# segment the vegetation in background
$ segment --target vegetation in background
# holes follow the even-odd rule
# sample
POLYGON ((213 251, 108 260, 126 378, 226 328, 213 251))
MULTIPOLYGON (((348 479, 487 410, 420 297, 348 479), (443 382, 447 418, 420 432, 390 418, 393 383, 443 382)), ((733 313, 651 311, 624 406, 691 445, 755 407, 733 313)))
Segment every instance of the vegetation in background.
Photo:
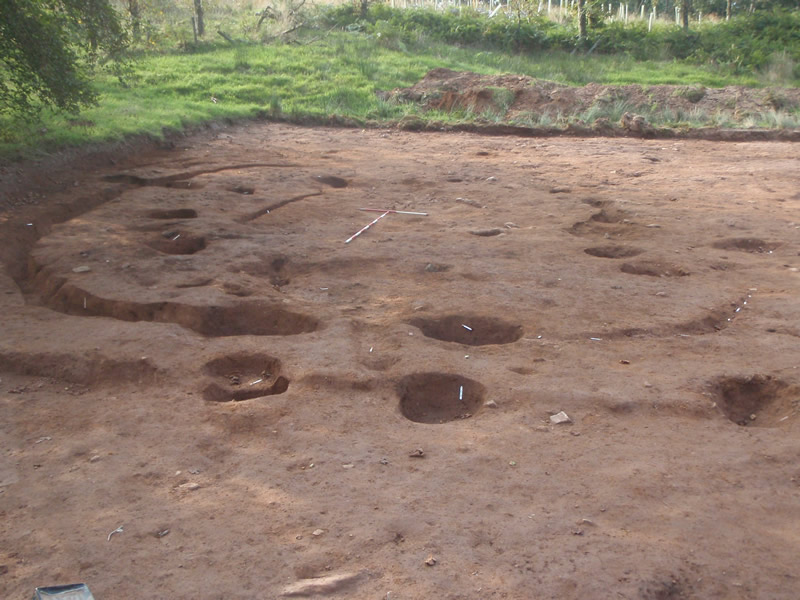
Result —
POLYGON ((630 23, 597 19, 590 28, 584 41, 580 39, 577 24, 574 19, 561 24, 533 11, 513 11, 500 18, 467 10, 454 12, 411 9, 392 9, 389 5, 375 3, 363 16, 353 5, 345 4, 327 11, 325 17, 327 22, 351 31, 360 31, 393 39, 406 44, 426 38, 450 44, 477 46, 510 52, 531 53, 549 50, 584 53, 589 49, 596 54, 624 54, 638 60, 678 60, 696 64, 710 64, 744 73, 765 68, 778 57, 786 64, 791 64, 791 78, 800 79, 800 11, 776 9, 717 23, 709 21, 694 28, 688 32, 673 24, 656 23, 649 32, 647 21, 635 20, 630 23))
MULTIPOLYGON (((585 42, 580 39, 574 19, 561 23, 520 11, 492 18, 470 11, 395 10, 384 4, 350 4, 313 10, 298 0, 282 0, 267 9, 216 0, 203 0, 206 35, 195 40, 190 18, 195 14, 194 1, 115 0, 133 36, 132 51, 136 59, 125 82, 106 70, 94 71, 91 81, 98 103, 73 116, 49 108, 78 108, 29 96, 31 104, 43 107, 38 123, 0 112, 0 157, 22 156, 88 142, 118 140, 132 134, 162 135, 165 130, 178 130, 212 120, 262 117, 302 123, 386 123, 410 118, 448 122, 483 120, 497 122, 502 111, 490 114, 424 112, 417 105, 389 102, 376 92, 414 85, 432 68, 441 67, 487 74, 512 73, 577 85, 593 82, 612 84, 678 84, 682 97, 699 102, 707 88, 729 85, 796 84, 800 59, 800 16, 793 11, 763 11, 685 32, 680 26, 659 24, 649 33, 645 21, 626 25, 593 17, 585 42)), ((591 107, 584 115, 522 115, 519 124, 562 125, 572 120, 614 119, 628 107, 613 104, 591 107)), ((726 124, 731 115, 659 111, 644 115, 655 124, 726 124)), ((797 126, 797 107, 789 106, 774 92, 773 113, 753 118, 752 124, 778 127, 797 126)), ((91 57, 91 47, 77 45, 79 62, 91 57)), ((497 89, 497 105, 511 101, 497 89)), ((59 0, 85 4, 104 0, 59 0)), ((589 16, 597 4, 586 2, 589 16)), ((21 0, 2 0, 6 6, 21 0)))
POLYGON ((127 34, 119 21, 116 13, 107 0, 1 0, 0 5, 0 114, 11 111, 30 114, 46 106, 73 112, 96 102, 96 92, 92 85, 92 68, 100 60, 120 66, 119 59, 127 44, 127 34))

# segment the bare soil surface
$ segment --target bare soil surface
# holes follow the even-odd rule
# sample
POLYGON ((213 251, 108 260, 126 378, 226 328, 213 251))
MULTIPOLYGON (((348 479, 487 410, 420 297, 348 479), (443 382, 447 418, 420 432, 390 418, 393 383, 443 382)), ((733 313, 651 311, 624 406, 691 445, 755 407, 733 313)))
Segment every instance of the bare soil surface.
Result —
MULTIPOLYGON (((782 111, 795 111, 800 104, 800 88, 749 88, 741 86, 710 88, 702 86, 652 85, 631 85, 617 86, 592 83, 582 86, 570 86, 550 81, 517 75, 486 75, 438 68, 429 71, 425 77, 412 87, 397 89, 383 95, 397 102, 414 102, 426 108, 447 111, 460 110, 483 116, 489 123, 548 128, 537 124, 543 118, 570 120, 569 131, 581 135, 599 134, 604 136, 689 137, 700 139, 722 139, 733 136, 760 136, 771 135, 776 138, 794 136, 791 130, 766 131, 752 128, 764 115, 782 111), (661 120, 667 115, 672 122, 694 122, 693 129, 661 127, 648 121, 661 120), (699 128, 696 124, 716 116, 729 124, 727 129, 712 126, 699 128), (612 120, 602 115, 614 113, 625 110, 622 119, 612 120)), ((564 125, 557 123, 549 129, 562 130, 564 125)))
POLYGON ((301 597, 395 599, 449 598, 795 599, 800 588, 800 191, 800 146, 786 143, 491 137, 468 134, 310 128, 255 124, 180 140, 173 148, 87 159, 69 169, 30 175, 26 190, 6 195, 0 215, 0 316, 0 597, 28 599, 36 586, 86 582, 98 600, 143 598, 208 599, 301 597), (358 208, 424 212, 428 215, 387 214, 349 244, 344 241, 382 214, 358 208))

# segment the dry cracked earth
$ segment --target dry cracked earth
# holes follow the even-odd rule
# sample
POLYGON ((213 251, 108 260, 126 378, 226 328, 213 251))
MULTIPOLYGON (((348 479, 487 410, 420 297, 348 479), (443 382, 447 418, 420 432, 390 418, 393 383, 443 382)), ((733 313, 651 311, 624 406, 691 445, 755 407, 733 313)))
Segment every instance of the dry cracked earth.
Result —
POLYGON ((29 598, 37 586, 85 582, 98 600, 138 598, 209 599, 304 597, 392 599, 796 599, 800 583, 800 146, 787 143, 490 137, 468 134, 306 128, 277 124, 251 124, 179 139, 173 146, 89 158, 55 171, 31 170, 21 193, 7 194, 0 220, 4 273, 0 279, 0 585, 2 598, 29 598), (383 214, 360 236, 344 241, 383 214))

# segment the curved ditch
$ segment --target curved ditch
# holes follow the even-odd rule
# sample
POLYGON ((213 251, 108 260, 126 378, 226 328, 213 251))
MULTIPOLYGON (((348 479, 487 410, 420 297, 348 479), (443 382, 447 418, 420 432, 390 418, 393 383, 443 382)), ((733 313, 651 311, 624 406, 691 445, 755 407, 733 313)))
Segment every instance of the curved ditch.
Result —
POLYGON ((463 315, 458 314, 437 318, 414 318, 407 323, 420 329, 424 336, 442 341, 453 342, 473 346, 513 343, 520 339, 524 332, 521 325, 509 323, 498 318, 472 315, 463 315))
POLYGON ((414 422, 428 424, 440 424, 474 416, 482 407, 486 393, 486 388, 478 382, 460 375, 435 372, 411 374, 401 379, 397 385, 397 391, 400 401, 400 412, 406 418, 414 422))
POLYGON ((727 238, 713 243, 712 246, 717 249, 743 251, 753 253, 771 253, 778 248, 779 244, 762 240, 757 238, 727 238))
POLYGON ((643 253, 644 251, 638 248, 615 245, 608 245, 606 246, 593 247, 584 249, 584 253, 594 257, 614 259, 635 257, 643 253))
POLYGON ((35 284, 40 291, 44 304, 51 308, 69 315, 107 317, 130 322, 144 321, 177 324, 207 337, 219 337, 248 335, 263 336, 285 336, 312 332, 318 329, 320 323, 316 318, 288 310, 280 306, 261 301, 248 301, 222 306, 212 305, 200 306, 168 301, 144 303, 103 298, 90 293, 60 278, 48 278, 40 273, 36 278, 35 284))
POLYGON ((172 219, 191 219, 199 217, 197 211, 193 209, 182 208, 180 209, 158 209, 149 211, 145 216, 151 219, 171 220, 172 219))
POLYGON ((689 337, 693 335, 705 335, 720 332, 732 324, 742 310, 748 307, 752 294, 748 293, 743 298, 724 307, 710 309, 706 315, 678 323, 649 328, 625 328, 612 330, 604 333, 590 333, 585 336, 594 339, 620 339, 626 337, 664 337, 676 335, 683 337, 689 337))

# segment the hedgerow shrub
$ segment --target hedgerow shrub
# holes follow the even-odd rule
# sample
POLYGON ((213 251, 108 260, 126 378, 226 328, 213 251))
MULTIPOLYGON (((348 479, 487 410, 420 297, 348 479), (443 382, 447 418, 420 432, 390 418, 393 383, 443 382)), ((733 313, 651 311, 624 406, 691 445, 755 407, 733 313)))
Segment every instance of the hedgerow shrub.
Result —
POLYGON ((430 39, 452 44, 484 47, 512 52, 532 52, 548 50, 584 51, 591 47, 594 52, 604 54, 624 54, 639 60, 683 60, 696 63, 720 64, 738 71, 751 71, 765 68, 779 53, 793 65, 794 77, 800 77, 800 18, 800 12, 777 8, 770 11, 758 11, 751 15, 739 16, 725 22, 694 25, 687 33, 680 26, 657 24, 650 32, 644 21, 606 23, 595 19, 586 40, 579 40, 576 23, 560 24, 540 16, 523 16, 519 14, 497 15, 493 18, 473 11, 437 11, 426 9, 394 9, 383 3, 373 3, 363 19, 352 3, 328 9, 322 18, 330 25, 373 33, 384 31, 402 32, 407 41, 421 35, 430 39))

